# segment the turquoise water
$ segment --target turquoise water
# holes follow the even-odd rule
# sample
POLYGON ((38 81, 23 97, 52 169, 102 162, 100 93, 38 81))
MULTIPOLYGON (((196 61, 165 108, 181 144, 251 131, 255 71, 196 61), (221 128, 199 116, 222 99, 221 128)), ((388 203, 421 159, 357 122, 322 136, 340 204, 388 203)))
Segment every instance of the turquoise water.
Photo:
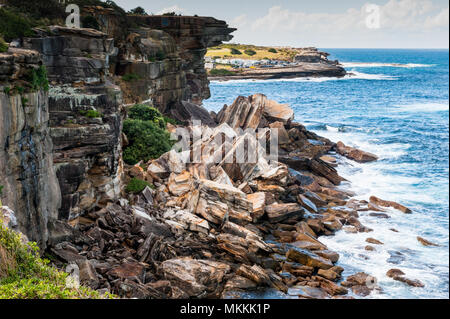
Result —
POLYGON ((374 298, 449 298, 449 117, 449 50, 381 50, 323 49, 332 54, 331 59, 339 59, 353 75, 340 79, 327 78, 262 81, 211 82, 212 98, 204 103, 209 110, 219 111, 224 104, 231 104, 238 95, 247 96, 256 93, 262 93, 279 102, 289 104, 295 111, 296 121, 303 123, 311 130, 336 142, 340 141, 378 155, 381 159, 377 163, 360 164, 341 158, 339 173, 350 181, 341 186, 355 191, 358 198, 367 199, 372 195, 402 203, 414 211, 414 215, 405 215, 396 211, 390 211, 391 219, 378 219, 362 213, 360 221, 375 231, 369 234, 348 234, 341 232, 335 236, 321 239, 327 245, 341 254, 340 264, 346 268, 344 275, 350 275, 361 270, 376 276, 383 293, 370 296, 374 298), (425 283, 425 288, 411 288, 387 278, 385 273, 392 268, 402 269, 409 278, 418 279, 425 283), (373 237, 385 243, 374 252, 364 251, 366 237, 373 237), (417 241, 416 236, 421 236, 442 246, 433 248, 424 247, 417 241))

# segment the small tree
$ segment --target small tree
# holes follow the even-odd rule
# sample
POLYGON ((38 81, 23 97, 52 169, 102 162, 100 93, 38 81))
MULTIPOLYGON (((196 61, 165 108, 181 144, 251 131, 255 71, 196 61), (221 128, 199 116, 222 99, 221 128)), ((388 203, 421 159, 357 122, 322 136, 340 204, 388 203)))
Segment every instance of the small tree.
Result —
POLYGON ((278 51, 276 49, 272 48, 271 47, 268 51, 271 53, 278 53, 278 51))
POLYGON ((237 49, 233 48, 229 49, 231 50, 231 54, 234 55, 242 55, 242 52, 237 49))
POLYGON ((253 56, 257 54, 257 52, 251 49, 248 49, 244 51, 244 53, 250 56, 253 56))
POLYGON ((139 6, 131 10, 130 11, 131 14, 140 15, 148 15, 144 8, 143 8, 139 6))

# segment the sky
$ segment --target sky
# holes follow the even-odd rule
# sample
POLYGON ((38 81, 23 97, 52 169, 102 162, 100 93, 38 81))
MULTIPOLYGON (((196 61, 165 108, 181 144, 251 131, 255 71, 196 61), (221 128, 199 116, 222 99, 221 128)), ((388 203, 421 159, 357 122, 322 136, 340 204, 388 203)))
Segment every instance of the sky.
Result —
POLYGON ((239 28, 233 33, 234 39, 230 42, 237 43, 271 46, 280 46, 334 48, 449 48, 449 0, 320 0, 203 0, 114 0, 127 11, 141 5, 148 13, 159 14, 175 11, 184 15, 212 16, 225 21, 232 27, 239 28))

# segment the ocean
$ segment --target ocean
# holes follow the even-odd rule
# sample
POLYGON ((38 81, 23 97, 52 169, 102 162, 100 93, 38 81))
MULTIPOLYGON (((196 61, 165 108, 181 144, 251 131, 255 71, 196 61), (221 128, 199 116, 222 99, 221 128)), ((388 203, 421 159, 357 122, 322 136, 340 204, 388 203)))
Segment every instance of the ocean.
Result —
POLYGON ((295 120, 303 124, 310 130, 335 142, 341 141, 347 144, 378 155, 381 160, 367 164, 361 164, 339 157, 339 173, 349 181, 342 184, 341 188, 351 190, 357 194, 356 198, 368 200, 372 195, 388 200, 396 201, 412 209, 414 213, 410 216, 394 210, 389 212, 391 219, 380 219, 361 212, 360 221, 375 231, 368 234, 348 234, 342 231, 331 237, 320 237, 322 242, 341 255, 338 264, 345 268, 344 277, 362 271, 376 277, 382 292, 372 294, 368 298, 449 298, 449 50, 322 49, 332 54, 330 59, 338 59, 352 75, 341 79, 329 78, 307 78, 261 81, 241 80, 211 83, 212 97, 203 103, 207 109, 218 112, 225 104, 230 105, 236 97, 262 93, 279 102, 288 104, 295 110, 295 120), (401 269, 410 279, 418 279, 425 284, 425 288, 412 288, 387 277, 386 272, 393 268, 401 269), (375 238, 385 243, 372 252, 365 251, 367 237, 375 238), (440 245, 440 247, 424 247, 417 240, 418 235, 440 245))

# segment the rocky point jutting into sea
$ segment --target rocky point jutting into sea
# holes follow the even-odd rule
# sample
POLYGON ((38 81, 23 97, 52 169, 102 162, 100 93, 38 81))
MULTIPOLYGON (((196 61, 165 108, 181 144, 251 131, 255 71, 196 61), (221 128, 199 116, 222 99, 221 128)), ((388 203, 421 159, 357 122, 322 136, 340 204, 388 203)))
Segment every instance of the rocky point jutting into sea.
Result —
MULTIPOLYGON (((295 121, 293 109, 261 94, 237 97, 232 105, 226 106, 217 114, 207 112, 200 103, 210 95, 203 58, 208 47, 230 40, 233 30, 225 22, 207 17, 117 15, 114 10, 101 7, 83 7, 84 11, 97 19, 100 30, 53 26, 35 29, 34 35, 15 40, 6 53, 0 53, 0 185, 4 186, 1 212, 7 226, 23 233, 53 257, 52 264, 62 269, 68 264, 77 264, 82 284, 103 292, 107 291, 128 298, 233 298, 244 292, 271 288, 287 295, 303 298, 329 298, 348 295, 350 289, 355 295, 366 296, 376 287, 370 274, 360 273, 342 279, 343 268, 337 265, 339 254, 328 249, 320 240, 320 236, 331 236, 338 231, 371 233, 370 229, 358 222, 358 212, 370 210, 382 212, 384 207, 392 207, 406 213, 411 211, 400 204, 372 197, 369 202, 352 199, 353 194, 338 188, 343 179, 336 171, 336 153, 361 163, 377 160, 377 156, 318 136, 295 121), (129 106, 137 103, 146 103, 184 124, 166 124, 171 133, 184 126, 189 132, 201 132, 204 138, 190 145, 191 151, 179 152, 172 150, 158 158, 132 165, 123 164, 122 154, 129 140, 122 130, 129 106), (252 134, 238 135, 237 129, 260 129, 262 138, 272 130, 278 133, 279 160, 260 157, 254 162, 239 163, 235 158, 235 150, 241 147, 251 152, 259 142, 252 134), (46 67, 50 86, 38 86, 27 94, 18 88, 26 86, 30 70, 41 70, 46 67), (136 195, 124 191, 132 178, 147 182, 149 186, 136 195), (185 163, 197 149, 202 151, 201 163, 185 163), (137 75, 133 81, 123 80, 129 74, 137 75)), ((421 286, 420 282, 406 277, 400 270, 391 270, 391 278, 413 286, 421 286)), ((381 244, 374 238, 368 238, 368 244, 381 244)))

